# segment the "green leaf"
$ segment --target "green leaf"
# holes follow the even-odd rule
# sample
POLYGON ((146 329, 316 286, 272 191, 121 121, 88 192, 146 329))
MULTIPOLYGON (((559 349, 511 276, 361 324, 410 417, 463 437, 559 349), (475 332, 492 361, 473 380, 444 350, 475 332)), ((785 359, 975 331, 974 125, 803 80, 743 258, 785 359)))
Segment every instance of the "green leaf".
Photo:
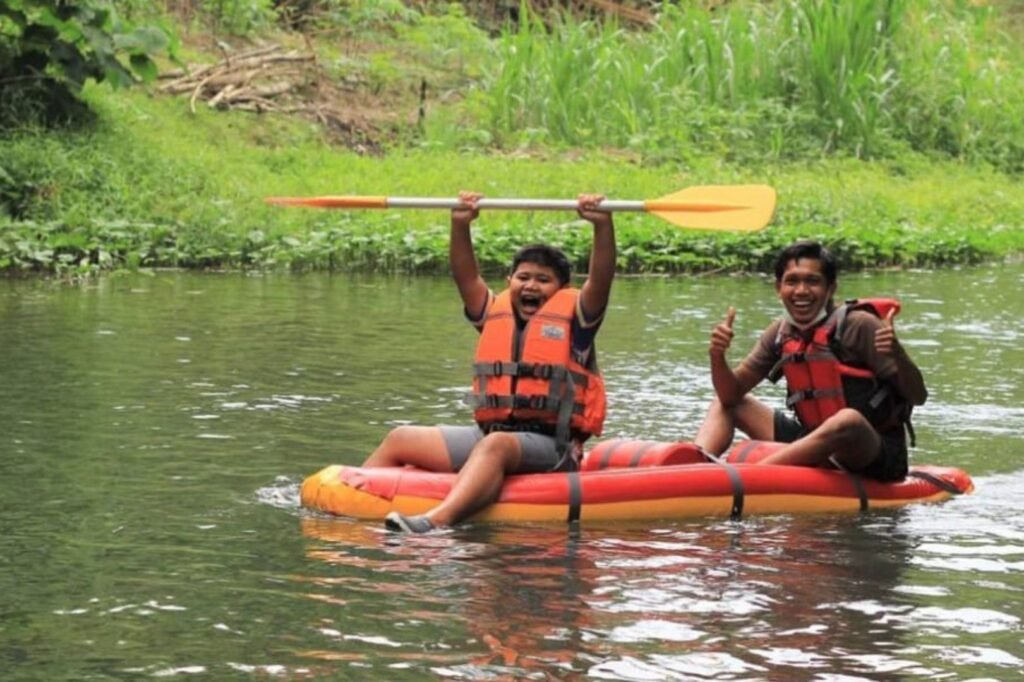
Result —
POLYGON ((31 17, 33 23, 43 26, 55 28, 59 31, 65 27, 65 22, 57 16, 48 8, 44 7, 31 17))
POLYGON ((158 68, 155 62, 149 56, 142 54, 132 54, 130 58, 131 69, 141 80, 148 83, 154 81, 158 75, 158 68))
POLYGON ((116 49, 130 52, 134 54, 144 53, 149 55, 160 52, 166 49, 169 43, 168 37, 164 31, 156 27, 140 27, 127 34, 118 34, 114 36, 114 44, 116 49))

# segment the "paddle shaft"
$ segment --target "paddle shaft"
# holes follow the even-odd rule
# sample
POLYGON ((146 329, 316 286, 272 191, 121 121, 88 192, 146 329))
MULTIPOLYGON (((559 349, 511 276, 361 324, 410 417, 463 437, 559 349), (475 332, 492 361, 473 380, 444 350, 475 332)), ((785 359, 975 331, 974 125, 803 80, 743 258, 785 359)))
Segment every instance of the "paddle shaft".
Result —
MULTIPOLYGON (((364 196, 360 197, 321 197, 298 201, 323 207, 378 208, 383 209, 394 208, 456 209, 464 205, 456 198, 394 197, 382 197, 364 196)), ((607 212, 682 211, 705 213, 732 211, 747 207, 709 201, 695 201, 666 199, 644 200, 606 200, 597 205, 596 210, 607 212)), ((524 199, 506 198, 494 199, 482 198, 477 203, 477 207, 484 210, 576 210, 578 206, 577 200, 555 199, 524 199)))
MULTIPOLYGON (((482 210, 492 209, 505 210, 577 210, 578 201, 557 199, 494 199, 482 198, 476 204, 482 210)), ((463 205, 458 199, 440 198, 388 197, 386 201, 386 208, 423 208, 454 209, 463 205)), ((606 200, 600 203, 598 210, 610 212, 617 211, 645 211, 644 201, 606 200)))

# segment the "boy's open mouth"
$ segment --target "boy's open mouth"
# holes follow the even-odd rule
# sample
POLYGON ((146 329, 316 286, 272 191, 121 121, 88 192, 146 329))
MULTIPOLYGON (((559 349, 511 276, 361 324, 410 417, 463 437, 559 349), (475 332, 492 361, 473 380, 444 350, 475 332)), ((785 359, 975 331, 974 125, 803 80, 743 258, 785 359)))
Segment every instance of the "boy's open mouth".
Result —
POLYGON ((542 299, 539 295, 531 293, 520 293, 520 309, 524 312, 536 312, 542 304, 542 299))

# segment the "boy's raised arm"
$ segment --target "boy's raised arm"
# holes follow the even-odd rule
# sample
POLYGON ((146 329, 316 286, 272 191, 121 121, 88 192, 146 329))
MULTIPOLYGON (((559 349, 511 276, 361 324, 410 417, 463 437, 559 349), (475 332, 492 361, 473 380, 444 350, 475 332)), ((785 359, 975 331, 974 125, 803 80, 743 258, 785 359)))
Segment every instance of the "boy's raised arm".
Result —
POLYGON ((581 305, 586 317, 592 318, 602 314, 607 305, 615 272, 617 256, 613 220, 610 212, 596 210, 601 201, 605 199, 604 195, 582 194, 578 197, 579 215, 593 224, 593 240, 587 278, 581 289, 581 305))
POLYGON ((488 294, 488 288, 480 273, 472 244, 471 223, 479 215, 478 200, 483 196, 477 193, 464 191, 459 193, 459 198, 464 207, 452 209, 449 250, 449 256, 451 272, 467 312, 474 319, 483 313, 488 294))

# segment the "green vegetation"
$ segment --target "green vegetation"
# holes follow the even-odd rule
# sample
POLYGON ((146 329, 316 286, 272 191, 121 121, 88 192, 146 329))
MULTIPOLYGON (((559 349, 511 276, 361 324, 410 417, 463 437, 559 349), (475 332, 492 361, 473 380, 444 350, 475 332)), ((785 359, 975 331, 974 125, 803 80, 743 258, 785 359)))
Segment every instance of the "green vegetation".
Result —
POLYGON ((151 81, 158 75, 153 56, 169 49, 173 57, 175 47, 172 34, 157 26, 134 26, 119 18, 111 5, 103 0, 82 0, 72 3, 55 0, 4 0, 0 5, 0 82, 5 96, 0 111, 0 129, 16 128, 25 120, 52 125, 78 121, 88 117, 88 111, 80 104, 79 93, 87 80, 104 81, 116 87, 128 86, 138 80, 151 81))
MULTIPOLYGON (((779 208, 773 225, 758 234, 711 233, 672 227, 651 216, 619 216, 620 266, 627 273, 763 269, 777 247, 797 237, 819 237, 836 248, 849 267, 930 266, 970 262, 1024 253, 1024 196, 1017 190, 1024 162, 1024 44, 1010 14, 974 3, 890 0, 850 3, 801 0, 767 3, 733 2, 712 12, 665 3, 651 27, 559 15, 544 21, 526 14, 489 36, 486 17, 470 17, 459 4, 402 4, 395 0, 294 2, 197 2, 193 15, 153 16, 149 3, 125 1, 116 6, 137 24, 176 22, 193 60, 212 61, 198 37, 213 29, 235 42, 239 35, 299 42, 282 24, 308 31, 327 77, 352 80, 379 105, 410 113, 403 125, 367 129, 388 152, 373 157, 342 149, 311 119, 199 108, 192 114, 187 100, 89 82, 79 93, 96 118, 87 126, 45 127, 24 108, 0 136, 0 271, 79 274, 124 267, 280 267, 435 272, 446 269, 447 215, 439 211, 336 212, 268 207, 261 200, 270 195, 350 194, 452 196, 461 188, 476 188, 490 196, 568 198, 586 190, 624 199, 653 198, 690 185, 765 182, 779 189, 779 208), (423 82, 431 93, 422 122, 414 116, 423 82)), ((515 245, 542 240, 564 245, 579 268, 585 267, 589 235, 571 214, 494 212, 479 220, 479 256, 486 268, 502 268, 515 245)), ((13 31, 0 18, 0 65, 13 31)))
POLYGON ((735 163, 760 163, 836 153, 863 158, 895 157, 910 149, 972 162, 983 161, 1015 174, 1024 171, 1024 51, 1014 37, 999 32, 999 16, 989 8, 938 1, 876 0, 868 1, 792 0, 783 2, 729 3, 727 12, 666 4, 656 25, 647 31, 626 31, 612 23, 599 24, 562 22, 551 32, 537 18, 505 31, 497 42, 498 59, 478 100, 486 130, 507 145, 526 140, 575 145, 608 144, 637 150, 652 159, 673 160, 710 152, 735 163))

